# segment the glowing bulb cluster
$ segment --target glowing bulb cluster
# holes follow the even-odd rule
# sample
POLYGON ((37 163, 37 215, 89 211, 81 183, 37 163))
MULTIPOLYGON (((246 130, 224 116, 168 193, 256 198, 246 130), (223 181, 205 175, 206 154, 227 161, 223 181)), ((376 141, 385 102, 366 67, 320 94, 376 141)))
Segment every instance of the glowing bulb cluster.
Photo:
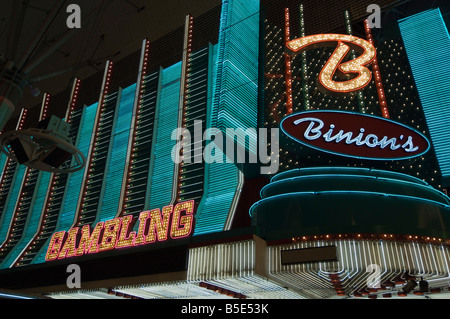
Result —
POLYGON ((370 64, 376 55, 376 51, 371 43, 363 39, 351 35, 335 34, 319 34, 299 38, 288 42, 287 47, 295 53, 299 53, 304 51, 310 47, 317 47, 334 45, 338 41, 338 45, 320 73, 319 78, 321 85, 326 89, 333 92, 342 93, 346 93, 361 90, 371 82, 372 75, 369 69, 365 65, 370 64), (335 81, 333 78, 338 70, 346 76, 350 74, 358 74, 355 78, 345 81, 335 81), (360 56, 347 62, 342 63, 342 61, 351 49, 362 52, 360 56))

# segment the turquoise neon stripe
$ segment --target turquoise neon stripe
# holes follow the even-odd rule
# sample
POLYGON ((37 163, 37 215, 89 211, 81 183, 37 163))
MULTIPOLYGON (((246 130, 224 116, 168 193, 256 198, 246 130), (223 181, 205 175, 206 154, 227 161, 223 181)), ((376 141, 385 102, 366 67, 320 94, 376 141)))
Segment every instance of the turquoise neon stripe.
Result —
POLYGON ((450 78, 447 71, 450 64, 450 37, 441 13, 439 9, 432 9, 398 21, 400 30, 416 84, 429 130, 443 178, 444 183, 450 186, 450 148, 448 142, 448 136, 450 136, 450 78))
POLYGON ((47 172, 41 172, 40 179, 37 186, 35 198, 34 202, 31 206, 28 219, 27 224, 22 237, 11 252, 9 254, 0 265, 0 268, 6 268, 11 267, 13 263, 22 252, 23 250, 34 237, 38 229, 42 211, 46 198, 51 175, 51 173, 47 172))
MULTIPOLYGON (((85 167, 83 169, 71 174, 67 183, 66 194, 58 219, 58 223, 54 232, 69 230, 73 223, 80 193, 85 167)), ((90 143, 98 105, 98 102, 86 108, 80 124, 81 128, 77 147, 87 157, 90 147, 90 143)), ((41 263, 45 262, 45 255, 51 239, 50 237, 41 250, 39 255, 34 259, 33 263, 41 263)))
POLYGON ((150 209, 157 208, 161 208, 169 204, 172 198, 174 173, 175 165, 172 159, 171 153, 176 141, 171 139, 172 131, 178 127, 178 111, 180 92, 181 68, 182 63, 179 62, 165 69, 161 73, 161 91, 159 92, 156 119, 157 124, 155 133, 156 137, 152 152, 150 196, 149 205, 150 209))
MULTIPOLYGON (((226 128, 257 129, 258 101, 258 76, 259 44, 259 0, 224 0, 223 3, 218 46, 218 62, 217 79, 214 96, 213 113, 218 115, 214 126, 225 132, 226 128)), ((252 153, 256 155, 256 129, 250 136, 251 144, 248 140, 243 143, 238 140, 236 141, 252 153)))
MULTIPOLYGON (((223 231, 237 188, 238 183, 239 171, 235 165, 231 163, 227 163, 222 151, 216 147, 215 150, 221 153, 221 157, 224 163, 205 163, 205 190, 201 201, 197 209, 194 236, 210 233, 223 231)), ((210 73, 210 80, 208 83, 208 103, 207 107, 208 111, 206 127, 211 128, 216 119, 212 110, 213 96, 213 90, 218 69, 217 68, 217 56, 218 44, 211 49, 211 58, 209 63, 210 73)))
MULTIPOLYGON (((218 46, 214 47, 212 81, 209 82, 212 99, 208 99, 208 108, 212 109, 208 116, 207 128, 216 127, 225 132, 226 128, 256 129, 257 125, 258 93, 259 15, 259 0, 223 0, 218 46)), ((197 209, 194 235, 198 235, 223 231, 233 203, 238 191, 239 171, 234 164, 228 163, 205 163, 205 193, 197 209)), ((251 153, 256 154, 255 143, 249 143, 248 139, 243 145, 251 153)), ((250 135, 251 142, 256 142, 257 135, 250 135)), ((223 154, 219 149, 215 149, 225 158, 223 154)))
POLYGON ((5 206, 4 212, 2 216, 0 230, 0 244, 4 243, 8 234, 8 232, 13 214, 15 209, 16 204, 19 200, 18 196, 21 189, 22 183, 23 178, 27 167, 23 165, 18 166, 18 171, 12 182, 11 189, 9 197, 5 206))
POLYGON ((115 124, 115 128, 112 134, 112 144, 111 155, 108 167, 108 174, 107 174, 104 194, 102 200, 102 208, 99 214, 99 219, 94 222, 95 225, 98 221, 105 221, 114 218, 117 214, 122 185, 123 173, 125 167, 131 122, 136 88, 136 83, 122 90, 118 112, 117 120, 115 124))

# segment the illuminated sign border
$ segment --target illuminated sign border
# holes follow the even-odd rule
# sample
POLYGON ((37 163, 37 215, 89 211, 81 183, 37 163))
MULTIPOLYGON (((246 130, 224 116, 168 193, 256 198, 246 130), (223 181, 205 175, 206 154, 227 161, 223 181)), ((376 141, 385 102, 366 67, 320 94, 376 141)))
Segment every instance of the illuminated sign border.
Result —
POLYGON ((394 121, 389 119, 367 114, 355 112, 332 110, 312 110, 310 111, 305 111, 299 112, 289 115, 282 119, 280 123, 280 127, 285 136, 306 147, 314 149, 318 151, 334 155, 350 158, 356 159, 371 160, 384 161, 405 160, 410 159, 421 156, 429 151, 431 147, 431 144, 429 140, 425 135, 414 129, 406 125, 394 121), (417 154, 411 156, 397 157, 388 158, 382 157, 376 157, 354 156, 347 154, 328 150, 305 142, 293 136, 284 129, 283 124, 286 119, 293 117, 311 113, 339 113, 343 114, 354 115, 373 118, 379 120, 390 122, 396 125, 401 126, 411 131, 425 139, 427 143, 427 149, 417 154))
POLYGON ((166 241, 169 237, 175 240, 185 238, 191 234, 193 229, 194 209, 194 201, 192 200, 176 204, 165 206, 161 212, 159 208, 148 211, 141 212, 138 218, 134 221, 132 215, 128 215, 120 218, 116 218, 102 222, 98 222, 92 231, 89 224, 82 226, 81 231, 79 227, 72 228, 68 231, 61 231, 53 234, 45 256, 45 261, 59 260, 72 257, 79 257, 84 255, 97 253, 110 250, 141 246, 143 245, 166 241), (139 221, 139 226, 138 231, 130 231, 135 221, 139 221))

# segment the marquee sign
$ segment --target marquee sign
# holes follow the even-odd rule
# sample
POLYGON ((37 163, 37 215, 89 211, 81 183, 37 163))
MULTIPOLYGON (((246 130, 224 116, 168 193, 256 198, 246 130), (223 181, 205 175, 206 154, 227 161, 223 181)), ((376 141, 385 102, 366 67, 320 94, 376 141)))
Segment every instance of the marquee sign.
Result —
POLYGON ((310 111, 293 114, 284 118, 281 123, 281 129, 288 137, 304 146, 317 150, 341 156, 373 160, 394 160, 407 159, 420 156, 429 150, 430 144, 427 138, 417 131, 404 125, 384 118, 358 113, 339 111, 322 110, 318 111, 310 111))
POLYGON ((116 218, 103 222, 99 222, 92 231, 90 225, 84 225, 81 229, 78 227, 73 228, 68 231, 62 231, 54 233, 52 237, 45 257, 46 261, 50 261, 100 252, 114 249, 118 249, 143 245, 166 241, 169 236, 174 240, 184 238, 191 234, 193 227, 194 201, 188 201, 178 204, 174 207, 171 205, 164 207, 161 213, 160 209, 154 209, 150 211, 141 212, 138 219, 139 223, 139 227, 137 233, 131 230, 135 221, 132 215, 125 216, 121 218, 116 218))
POLYGON ((321 71, 319 77, 319 82, 322 87, 330 91, 338 93, 347 93, 357 91, 368 85, 372 78, 372 74, 366 66, 372 62, 376 55, 376 50, 372 44, 366 40, 354 36, 341 34, 317 34, 303 37, 287 42, 287 46, 294 54, 299 53, 308 49, 326 46, 337 46, 335 50, 321 71), (351 48, 362 54, 358 57, 347 62, 342 62, 349 52, 351 48), (334 81, 335 75, 348 79, 345 81, 334 81))

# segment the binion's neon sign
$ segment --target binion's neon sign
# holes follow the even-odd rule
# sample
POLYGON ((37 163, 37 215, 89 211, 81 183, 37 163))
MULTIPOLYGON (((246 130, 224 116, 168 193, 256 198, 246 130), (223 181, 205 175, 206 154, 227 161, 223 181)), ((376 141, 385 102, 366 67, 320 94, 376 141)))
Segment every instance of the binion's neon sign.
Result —
POLYGON ((131 231, 136 220, 130 215, 97 223, 92 232, 90 225, 84 225, 81 229, 77 227, 72 228, 68 231, 62 231, 54 233, 51 239, 45 258, 46 261, 50 261, 89 254, 116 249, 139 246, 153 243, 166 241, 169 237, 175 240, 187 237, 191 234, 193 227, 194 201, 188 201, 174 205, 165 206, 162 210, 158 209, 141 212, 137 220, 139 223, 138 232, 131 231))
POLYGON ((308 49, 326 46, 337 46, 336 48, 319 74, 319 82, 321 87, 327 90, 338 93, 348 93, 360 90, 369 84, 372 77, 372 72, 365 66, 372 62, 376 56, 376 49, 371 43, 363 39, 354 36, 341 34, 317 34, 303 37, 287 42, 287 47, 295 54, 302 52, 308 49), (349 52, 351 48, 361 54, 356 58, 346 62, 342 62, 349 52), (348 79, 344 81, 337 81, 333 79, 335 75, 348 79), (357 76, 350 79, 352 74, 357 76))
POLYGON ((288 116, 283 119, 280 125, 283 132, 286 136, 305 147, 336 155, 371 160, 395 160, 408 159, 422 155, 430 149, 430 143, 424 135, 417 131, 402 124, 383 118, 359 113, 331 110, 318 110, 297 113, 288 116))

